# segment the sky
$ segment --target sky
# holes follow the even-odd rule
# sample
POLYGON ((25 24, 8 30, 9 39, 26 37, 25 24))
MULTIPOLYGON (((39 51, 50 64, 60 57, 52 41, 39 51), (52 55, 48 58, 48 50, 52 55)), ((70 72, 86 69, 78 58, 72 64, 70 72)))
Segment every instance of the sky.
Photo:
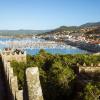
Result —
POLYGON ((96 22, 100 21, 100 0, 0 0, 0 30, 6 30, 4 29, 11 30, 24 29, 41 30, 53 29, 62 26, 71 26, 78 25, 76 26, 89 22, 96 22))

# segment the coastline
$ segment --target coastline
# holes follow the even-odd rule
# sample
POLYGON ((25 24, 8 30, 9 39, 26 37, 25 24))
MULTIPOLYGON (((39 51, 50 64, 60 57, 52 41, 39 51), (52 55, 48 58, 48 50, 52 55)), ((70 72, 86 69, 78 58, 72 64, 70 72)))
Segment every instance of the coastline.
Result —
POLYGON ((65 44, 70 45, 76 47, 80 49, 90 51, 88 52, 96 53, 100 52, 100 46, 98 45, 88 43, 84 42, 77 41, 75 42, 68 40, 64 41, 64 43, 67 43, 65 44))

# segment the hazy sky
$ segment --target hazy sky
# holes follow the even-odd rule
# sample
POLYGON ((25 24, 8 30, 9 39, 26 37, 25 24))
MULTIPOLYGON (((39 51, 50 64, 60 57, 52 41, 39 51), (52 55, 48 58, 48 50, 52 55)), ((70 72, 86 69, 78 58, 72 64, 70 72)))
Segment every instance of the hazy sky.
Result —
POLYGON ((51 29, 64 25, 68 26, 73 25, 80 25, 87 22, 95 22, 100 21, 100 0, 0 0, 0 29, 34 29, 32 30, 41 29, 51 29))

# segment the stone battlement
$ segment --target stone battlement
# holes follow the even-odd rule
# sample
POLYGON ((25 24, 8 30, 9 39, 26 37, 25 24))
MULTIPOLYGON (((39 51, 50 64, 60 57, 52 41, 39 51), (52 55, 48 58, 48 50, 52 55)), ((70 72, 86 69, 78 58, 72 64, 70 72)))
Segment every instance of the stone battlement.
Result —
POLYGON ((79 68, 79 73, 84 72, 88 73, 89 72, 93 73, 98 72, 100 73, 100 63, 96 66, 95 67, 92 63, 91 66, 89 66, 84 63, 82 66, 78 64, 77 65, 79 68))
POLYGON ((100 74, 100 67, 80 67, 79 70, 79 72, 84 72, 82 71, 86 72, 90 72, 94 73, 95 72, 99 72, 100 74))
POLYGON ((2 60, 4 67, 5 77, 7 84, 6 82, 8 89, 9 93, 8 94, 10 95, 9 99, 12 100, 43 100, 42 90, 39 78, 39 72, 38 67, 34 67, 28 68, 26 70, 26 75, 25 73, 26 79, 23 80, 25 81, 27 85, 24 86, 26 86, 25 89, 27 90, 22 89, 24 90, 19 90, 18 87, 18 82, 16 74, 15 76, 14 73, 13 68, 11 66, 10 61, 14 60, 19 61, 26 61, 26 53, 21 54, 21 51, 18 55, 15 51, 13 56, 12 52, 13 53, 10 49, 9 51, 3 51, 1 54, 2 60), (29 93, 23 93, 27 91, 29 93), (23 56, 24 59, 22 59, 23 56), (8 53, 10 54, 7 54, 8 53), (20 58, 21 57, 21 60, 20 58), (27 98, 24 98, 25 97, 27 98))
POLYGON ((15 61, 22 62, 20 61, 25 62, 26 62, 26 55, 27 57, 26 51, 17 50, 16 48, 16 50, 10 49, 6 49, 8 50, 3 50, 1 53, 2 58, 6 59, 8 61, 17 60, 15 61))

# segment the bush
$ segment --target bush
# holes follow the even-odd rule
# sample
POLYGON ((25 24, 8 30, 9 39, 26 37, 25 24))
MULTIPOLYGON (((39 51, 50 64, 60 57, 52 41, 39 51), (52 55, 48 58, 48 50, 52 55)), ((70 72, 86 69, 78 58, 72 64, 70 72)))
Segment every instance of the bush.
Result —
POLYGON ((100 82, 96 83, 90 82, 85 86, 84 93, 84 100, 100 100, 100 82))
MULTIPOLYGON (((19 88, 22 89, 24 82, 24 77, 25 69, 28 67, 39 67, 40 75, 40 79, 45 100, 71 100, 70 97, 71 97, 75 94, 72 93, 78 92, 74 90, 76 79, 78 74, 77 73, 75 74, 73 66, 74 64, 74 67, 78 65, 77 64, 78 62, 81 66, 82 65, 85 63, 89 66, 92 63, 96 65, 99 63, 100 63, 100 55, 96 56, 96 55, 79 54, 75 55, 53 55, 48 53, 43 50, 41 50, 38 55, 32 56, 27 55, 27 64, 26 64, 22 62, 18 63, 19 62, 13 61, 11 62, 11 66, 13 67, 15 75, 17 75, 18 78, 19 88)), ((91 91, 94 92, 94 90, 96 94, 94 94, 96 98, 97 94, 98 95, 100 88, 96 87, 98 85, 90 84, 91 83, 87 84, 85 88, 83 94, 81 91, 78 96, 84 98, 84 100, 95 100, 91 95, 91 91)), ((79 100, 81 99, 76 99, 79 100)))
POLYGON ((18 85, 19 89, 22 89, 24 84, 24 75, 26 67, 26 64, 24 62, 20 62, 12 61, 11 64, 12 68, 13 66, 14 75, 17 75, 18 81, 18 85))

